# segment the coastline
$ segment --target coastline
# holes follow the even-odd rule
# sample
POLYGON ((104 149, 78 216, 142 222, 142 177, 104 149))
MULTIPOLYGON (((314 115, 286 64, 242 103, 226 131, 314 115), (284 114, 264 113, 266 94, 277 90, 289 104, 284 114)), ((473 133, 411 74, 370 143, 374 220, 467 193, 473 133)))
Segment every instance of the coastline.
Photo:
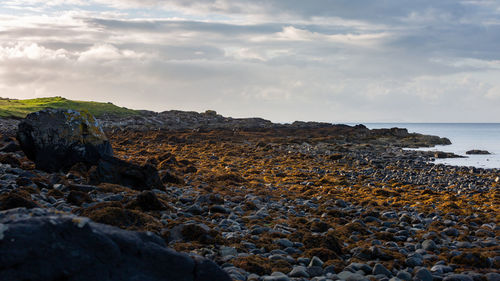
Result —
MULTIPOLYGON (((87 217, 94 222, 107 224, 129 230, 151 231, 177 251, 199 255, 218 264, 235 280, 294 280, 300 277, 306 280, 351 279, 365 280, 427 275, 433 278, 456 278, 461 275, 485 277, 499 272, 500 229, 497 224, 500 211, 498 169, 455 167, 427 163, 435 157, 434 152, 404 150, 404 146, 431 146, 449 141, 442 138, 409 133, 404 129, 370 130, 363 126, 330 125, 308 122, 266 127, 253 125, 268 123, 259 119, 239 120, 238 127, 227 126, 227 121, 217 123, 208 121, 195 128, 178 126, 172 129, 151 126, 136 130, 146 119, 108 120, 105 129, 117 158, 141 165, 153 165, 158 171, 164 187, 147 193, 119 185, 105 183, 91 184, 88 177, 93 168, 75 167, 66 172, 49 173, 38 171, 21 151, 4 152, 0 169, 3 187, 0 191, 0 207, 16 195, 24 198, 22 207, 36 206, 46 209, 87 217), (131 225, 124 213, 135 214, 139 219, 131 225)), ((228 120, 199 114, 193 116, 209 120, 228 120)), ((178 123, 191 124, 199 119, 178 123)), ((150 123, 158 124, 161 120, 154 119, 150 123)), ((2 138, 4 145, 10 138, 2 138)))

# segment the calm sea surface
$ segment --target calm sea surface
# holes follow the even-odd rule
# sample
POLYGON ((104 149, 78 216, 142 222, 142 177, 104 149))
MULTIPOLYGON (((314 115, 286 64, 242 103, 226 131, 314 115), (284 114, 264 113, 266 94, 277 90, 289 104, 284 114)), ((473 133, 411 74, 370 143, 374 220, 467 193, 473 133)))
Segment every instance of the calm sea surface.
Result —
POLYGON ((433 148, 426 148, 420 150, 438 150, 448 152, 452 152, 459 155, 468 156, 468 158, 437 159, 434 163, 440 163, 461 166, 471 166, 483 168, 500 168, 500 123, 362 123, 367 127, 371 129, 378 128, 389 128, 394 127, 407 128, 409 132, 413 132, 449 138, 453 144, 444 146, 437 146, 433 148), (465 152, 472 149, 488 150, 492 155, 466 155, 465 152))

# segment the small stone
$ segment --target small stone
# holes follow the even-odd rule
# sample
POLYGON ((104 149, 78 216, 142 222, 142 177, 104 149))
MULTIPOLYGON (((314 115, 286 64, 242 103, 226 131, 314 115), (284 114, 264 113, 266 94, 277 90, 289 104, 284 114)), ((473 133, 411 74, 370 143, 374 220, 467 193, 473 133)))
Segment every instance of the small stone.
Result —
POLYGON ((356 273, 353 273, 349 271, 342 271, 337 275, 339 279, 349 281, 354 281, 369 280, 364 276, 360 274, 356 273))
POLYGON ((447 236, 456 237, 460 235, 460 233, 457 229, 452 227, 448 227, 443 230, 443 233, 447 235, 447 236))
POLYGON ((319 257, 315 256, 314 255, 309 264, 309 267, 314 266, 318 266, 322 267, 322 266, 324 263, 319 257))
POLYGON ((406 262, 407 266, 411 267, 422 266, 423 264, 423 259, 418 257, 410 257, 406 259, 406 262))
POLYGON ((284 248, 293 247, 293 242, 290 241, 290 240, 283 238, 282 239, 278 239, 274 241, 277 244, 284 248))
POLYGON ((419 281, 433 281, 433 277, 431 273, 428 269, 424 268, 420 268, 420 269, 416 271, 414 280, 419 281))
POLYGON ((372 274, 374 275, 378 275, 380 274, 384 275, 391 278, 392 274, 386 267, 379 263, 377 263, 373 268, 372 274))
POLYGON ((236 249, 232 247, 230 247, 222 246, 219 251, 219 252, 222 257, 231 256, 236 256, 238 254, 236 249))
POLYGON ((210 210, 211 213, 229 213, 229 209, 228 211, 224 206, 219 205, 215 205, 211 207, 210 210))
POLYGON ((328 265, 330 266, 325 267, 323 271, 324 274, 328 274, 328 273, 332 274, 336 274, 335 269, 336 268, 332 265, 328 265))
POLYGON ((402 280, 409 281, 412 279, 412 275, 408 272, 403 270, 404 271, 399 271, 396 276, 398 276, 396 277, 402 280))
POLYGON ((321 266, 311 266, 307 268, 307 271, 311 277, 314 277, 323 275, 323 270, 321 266))
POLYGON ((291 277, 302 277, 309 278, 310 276, 307 270, 304 266, 297 266, 292 269, 292 270, 288 275, 291 277))
POLYGON ((422 243, 422 249, 423 249, 427 251, 432 251, 436 249, 437 249, 437 247, 434 241, 429 239, 428 239, 423 242, 422 243))
POLYGON ((463 274, 453 274, 448 276, 447 276, 442 280, 445 281, 475 281, 470 276, 463 274))
POLYGON ((484 277, 485 277, 487 281, 500 281, 500 275, 499 273, 491 272, 484 275, 484 277))
POLYGON ((453 270, 453 268, 452 267, 440 264, 436 265, 435 265, 431 268, 431 272, 434 272, 442 274, 445 273, 452 272, 453 270))

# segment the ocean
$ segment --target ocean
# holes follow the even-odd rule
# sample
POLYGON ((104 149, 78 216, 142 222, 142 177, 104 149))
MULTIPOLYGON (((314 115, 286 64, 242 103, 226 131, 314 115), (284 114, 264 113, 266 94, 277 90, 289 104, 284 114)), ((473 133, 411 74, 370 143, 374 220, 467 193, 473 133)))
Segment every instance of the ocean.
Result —
POLYGON ((439 163, 458 166, 470 166, 482 168, 500 168, 500 123, 362 123, 367 127, 371 129, 378 128, 389 128, 394 127, 407 128, 409 132, 413 132, 431 135, 435 135, 448 138, 453 143, 450 145, 442 145, 431 148, 422 148, 419 150, 428 150, 433 151, 437 150, 449 152, 468 157, 468 158, 435 159, 435 163, 439 163), (490 151, 491 155, 466 155, 466 150, 477 149, 490 151))

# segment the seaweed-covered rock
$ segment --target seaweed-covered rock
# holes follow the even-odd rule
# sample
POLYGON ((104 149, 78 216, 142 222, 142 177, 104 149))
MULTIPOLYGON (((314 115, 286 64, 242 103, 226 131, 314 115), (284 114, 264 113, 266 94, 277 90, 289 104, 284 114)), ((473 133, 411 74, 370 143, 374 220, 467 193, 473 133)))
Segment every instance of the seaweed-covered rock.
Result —
POLYGON ((89 179, 91 184, 107 183, 111 183, 129 187, 138 190, 162 189, 164 188, 156 168, 149 164, 139 165, 132 163, 110 156, 103 156, 98 162, 96 166, 92 167, 89 172, 89 179))
POLYGON ((28 210, 21 208, 0 212, 0 280, 65 280, 69 281, 84 280, 100 280, 107 281, 116 280, 211 281, 227 281, 232 280, 215 263, 199 257, 193 257, 168 249, 161 238, 153 234, 121 230, 115 227, 95 223, 86 218, 39 209, 28 210))
POLYGON ((22 149, 28 158, 34 161, 37 169, 53 172, 61 170, 67 170, 76 163, 81 162, 91 165, 96 163, 104 155, 113 155, 112 148, 107 138, 102 129, 94 117, 89 113, 70 110, 56 109, 48 109, 29 114, 24 120, 19 123, 17 135, 18 140, 22 149))

